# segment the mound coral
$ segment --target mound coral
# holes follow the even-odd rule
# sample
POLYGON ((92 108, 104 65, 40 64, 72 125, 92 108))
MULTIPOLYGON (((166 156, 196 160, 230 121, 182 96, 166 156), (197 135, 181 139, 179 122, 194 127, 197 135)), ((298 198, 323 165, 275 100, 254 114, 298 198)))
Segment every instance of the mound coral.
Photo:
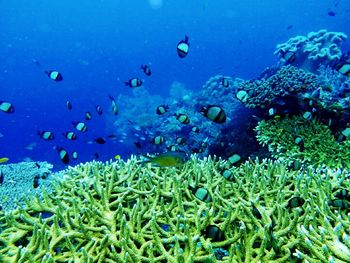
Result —
POLYGON ((332 168, 350 168, 350 141, 348 140, 340 143, 336 141, 328 126, 322 124, 315 119, 309 121, 300 116, 293 116, 295 117, 286 118, 279 120, 261 120, 256 128, 258 142, 264 146, 268 146, 268 148, 274 157, 282 159, 289 162, 297 161, 314 165, 315 166, 320 166, 325 165, 332 168))
POLYGON ((256 107, 265 108, 270 105, 275 99, 304 92, 308 90, 314 91, 317 86, 316 75, 290 65, 283 67, 273 75, 267 78, 263 78, 259 80, 242 82, 236 93, 236 97, 249 108, 254 108, 256 107))
POLYGON ((327 64, 330 62, 341 58, 342 54, 341 48, 341 44, 347 39, 347 35, 342 32, 328 32, 325 28, 316 32, 311 32, 306 36, 298 36, 291 38, 286 42, 281 44, 278 44, 275 52, 273 53, 279 55, 284 54, 287 52, 291 52, 295 53, 296 60, 291 61, 292 64, 311 71, 315 73, 320 64, 327 64))
POLYGON ((45 194, 43 202, 39 199, 28 200, 27 207, 5 214, 1 214, 0 252, 1 262, 207 262, 296 262, 302 258, 310 262, 350 262, 349 219, 346 213, 348 201, 343 199, 349 195, 343 188, 350 187, 345 173, 334 173, 330 170, 316 170, 309 168, 299 171, 289 171, 285 164, 266 160, 246 162, 238 168, 229 168, 227 162, 213 159, 198 160, 193 157, 184 167, 164 169, 140 166, 134 157, 126 162, 106 163, 94 162, 70 168, 63 179, 56 186, 53 194, 45 194))

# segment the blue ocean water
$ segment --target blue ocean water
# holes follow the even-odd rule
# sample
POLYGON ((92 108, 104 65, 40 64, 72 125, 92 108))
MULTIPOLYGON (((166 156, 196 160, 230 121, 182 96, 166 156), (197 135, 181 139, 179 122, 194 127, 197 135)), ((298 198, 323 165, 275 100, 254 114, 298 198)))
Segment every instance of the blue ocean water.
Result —
MULTIPOLYGON (((53 162, 58 167, 63 167, 54 146, 65 147, 69 152, 78 151, 79 158, 71 164, 95 159, 94 153, 98 153, 101 160, 107 160, 118 154, 126 157, 135 150, 116 140, 102 145, 88 142, 100 136, 104 137, 114 132, 113 122, 119 116, 111 116, 108 94, 115 96, 132 94, 132 90, 124 85, 125 81, 135 76, 147 79, 140 70, 140 64, 150 64, 153 73, 142 88, 153 94, 168 97, 171 84, 175 81, 182 83, 190 90, 197 91, 212 76, 219 74, 248 79, 256 78, 264 68, 276 64, 278 58, 272 55, 277 44, 284 42, 293 36, 302 35, 324 28, 330 31, 340 31, 349 35, 350 2, 343 0, 308 1, 294 0, 271 1, 201 0, 156 1, 139 0, 61 1, 0 1, 0 91, 0 101, 10 101, 15 106, 15 112, 11 114, 0 113, 0 157, 8 157, 12 163, 27 159, 53 162), (85 111, 92 111, 93 119, 88 124, 88 133, 78 133, 78 141, 69 141, 62 136, 62 132, 73 130, 72 121, 84 120, 85 111), (176 45, 187 34, 190 40, 190 52, 184 60, 176 55, 176 45), (59 70, 63 76, 63 82, 54 82, 44 74, 44 70, 59 70), (51 141, 43 141, 36 133, 43 130, 55 132, 56 138, 51 141), (105 112, 99 117, 95 111, 95 105, 100 105, 105 112), (73 108, 70 112, 66 107, 66 99, 72 102, 73 108)), ((349 50, 350 42, 345 42, 342 49, 349 50)), ((124 105, 119 111, 128 111, 128 105, 124 105)))

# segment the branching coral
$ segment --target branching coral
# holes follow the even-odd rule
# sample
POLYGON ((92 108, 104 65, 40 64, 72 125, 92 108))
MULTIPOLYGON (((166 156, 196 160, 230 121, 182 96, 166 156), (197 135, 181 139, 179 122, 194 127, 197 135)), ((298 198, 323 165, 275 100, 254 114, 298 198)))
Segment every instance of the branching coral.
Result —
POLYGON ((229 168, 227 162, 209 159, 201 160, 193 158, 181 168, 169 168, 165 169, 140 166, 135 158, 126 162, 108 163, 91 162, 68 169, 63 180, 56 185, 54 194, 45 194, 43 202, 38 199, 28 200, 27 207, 14 212, 1 215, 0 254, 4 262, 203 262, 296 262, 298 258, 304 258, 311 262, 325 262, 331 258, 338 262, 349 262, 350 256, 348 236, 350 223, 345 211, 329 206, 339 187, 348 187, 349 183, 345 173, 334 173, 330 170, 314 170, 310 168, 300 171, 289 171, 285 164, 279 162, 263 161, 246 162, 238 168, 229 168), (223 176, 224 172, 231 173, 230 181, 223 176))
POLYGON ((281 120, 275 120, 261 121, 256 128, 257 138, 260 144, 268 146, 269 150, 274 157, 283 159, 289 162, 294 161, 306 162, 315 166, 325 165, 334 168, 340 168, 345 167, 350 168, 350 142, 347 141, 340 143, 336 141, 330 130, 327 126, 320 123, 314 119, 309 121, 299 116, 295 116, 290 118, 285 118, 281 120))

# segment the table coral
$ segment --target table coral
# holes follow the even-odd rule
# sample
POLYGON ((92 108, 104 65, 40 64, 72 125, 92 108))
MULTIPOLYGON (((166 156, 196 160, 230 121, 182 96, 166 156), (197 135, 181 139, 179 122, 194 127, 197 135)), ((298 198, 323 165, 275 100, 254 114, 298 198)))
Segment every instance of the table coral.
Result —
POLYGON ((334 168, 340 168, 345 167, 350 168, 350 141, 348 140, 341 143, 337 142, 328 126, 322 124, 315 119, 309 121, 300 116, 293 116, 295 117, 286 118, 279 120, 261 120, 256 128, 257 138, 260 144, 267 146, 272 155, 277 158, 280 158, 289 162, 298 161, 318 166, 326 165, 326 166, 334 168))
POLYGON ((56 184, 54 194, 44 194, 44 200, 32 199, 27 201, 27 207, 1 215, 0 258, 3 262, 191 262, 296 262, 301 258, 312 262, 346 262, 350 262, 349 219, 345 211, 330 205, 340 187, 350 187, 345 172, 335 173, 330 170, 317 170, 310 168, 290 172, 285 164, 266 160, 245 162, 238 168, 230 168, 226 161, 209 159, 200 160, 193 158, 181 168, 169 168, 165 169, 139 165, 136 159, 112 163, 91 162, 70 168, 63 179, 56 184), (205 190, 211 198, 202 201, 191 191, 192 187, 205 190), (231 172, 230 181, 220 174, 223 170, 231 172))

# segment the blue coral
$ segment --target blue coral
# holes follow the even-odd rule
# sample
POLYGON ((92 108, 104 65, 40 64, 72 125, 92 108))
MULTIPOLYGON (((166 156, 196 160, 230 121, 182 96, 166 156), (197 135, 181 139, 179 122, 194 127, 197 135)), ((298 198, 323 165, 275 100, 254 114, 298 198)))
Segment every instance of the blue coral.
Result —
POLYGON ((341 48, 342 43, 347 39, 347 35, 342 32, 328 32, 325 28, 316 32, 311 32, 306 36, 297 36, 290 38, 286 43, 278 44, 274 53, 275 55, 279 55, 283 54, 288 51, 296 53, 295 54, 296 59, 292 61, 286 62, 299 67, 310 71, 315 73, 320 65, 327 65, 336 60, 340 59, 343 54, 341 48))
POLYGON ((51 170, 53 166, 46 162, 20 162, 22 163, 9 164, 0 166, 0 171, 4 178, 3 182, 0 185, 0 194, 1 206, 4 211, 12 210, 18 207, 18 205, 23 205, 25 198, 36 195, 40 195, 43 187, 50 188, 50 183, 53 176, 51 170), (33 184, 35 177, 38 182, 39 186, 33 185, 33 184))

